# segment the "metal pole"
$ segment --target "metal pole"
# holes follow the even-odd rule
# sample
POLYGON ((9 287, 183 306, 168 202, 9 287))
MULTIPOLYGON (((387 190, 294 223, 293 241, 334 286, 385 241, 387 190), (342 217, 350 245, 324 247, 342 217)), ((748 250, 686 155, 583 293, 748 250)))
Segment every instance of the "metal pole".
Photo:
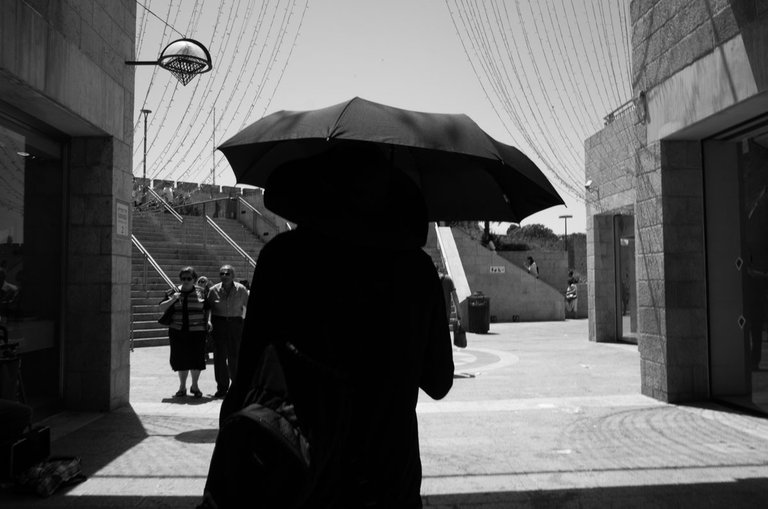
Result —
POLYGON ((141 112, 144 116, 144 141, 143 145, 144 149, 143 170, 143 178, 144 184, 146 187, 146 160, 147 150, 146 146, 147 138, 147 115, 152 111, 147 109, 142 109, 141 112))
POLYGON ((216 148, 215 139, 216 119, 215 114, 215 106, 213 109, 213 148, 212 153, 213 151, 212 174, 212 183, 214 187, 216 184, 216 165, 215 152, 216 148))
POLYGON ((567 221, 568 219, 574 217, 571 215, 562 215, 558 217, 565 220, 564 221, 564 247, 566 252, 568 252, 568 246, 567 227, 567 221))

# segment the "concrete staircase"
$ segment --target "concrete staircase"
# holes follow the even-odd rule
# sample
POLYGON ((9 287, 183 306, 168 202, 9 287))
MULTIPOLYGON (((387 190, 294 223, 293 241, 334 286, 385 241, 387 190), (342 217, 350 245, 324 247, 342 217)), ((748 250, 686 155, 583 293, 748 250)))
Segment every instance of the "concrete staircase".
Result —
MULTIPOLYGON (((193 267, 199 276, 206 276, 214 283, 220 282, 218 275, 220 266, 228 263, 234 267, 236 280, 251 279, 253 268, 199 216, 184 216, 184 224, 180 223, 169 214, 162 212, 136 212, 133 217, 133 233, 172 281, 177 284, 179 270, 188 265, 193 267)), ((159 274, 147 263, 145 280, 145 261, 138 249, 134 245, 133 253, 131 298, 132 302, 132 333, 134 347, 168 345, 167 329, 156 322, 160 315, 159 304, 169 287, 159 274)), ((264 243, 234 219, 215 218, 214 222, 256 261, 264 243)))

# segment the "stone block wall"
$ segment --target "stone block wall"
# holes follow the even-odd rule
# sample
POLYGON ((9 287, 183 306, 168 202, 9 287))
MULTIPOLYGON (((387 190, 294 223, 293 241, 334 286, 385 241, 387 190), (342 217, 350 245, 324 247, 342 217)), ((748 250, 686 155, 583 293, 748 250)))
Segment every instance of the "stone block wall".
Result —
POLYGON ((567 287, 568 267, 568 257, 566 251, 536 250, 528 251, 497 251, 496 254, 505 259, 510 261, 527 271, 527 257, 530 256, 534 259, 539 269, 539 278, 554 288, 562 288, 563 293, 567 287))
POLYGON ((133 183, 132 160, 134 98, 134 68, 123 63, 134 58, 136 2, 127 0, 104 1, 100 0, 7 0, 0 3, 0 99, 24 108, 23 113, 39 124, 60 131, 70 140, 65 149, 67 183, 62 191, 67 208, 64 224, 66 243, 66 264, 63 294, 63 326, 59 334, 63 363, 63 393, 65 407, 74 409, 107 410, 126 404, 129 399, 130 270, 131 250, 130 236, 116 234, 117 210, 130 205, 133 183))
POLYGON ((588 292, 589 337, 591 341, 608 342, 617 340, 616 322, 617 318, 616 293, 614 215, 635 215, 635 202, 637 193, 636 168, 638 161, 638 150, 645 144, 645 128, 639 123, 632 109, 618 116, 602 130, 585 141, 585 157, 586 161, 585 180, 593 182, 587 191, 586 260, 588 292))
POLYGON ((479 291, 490 298, 490 314, 501 322, 510 322, 516 317, 521 321, 563 320, 565 316, 564 288, 556 288, 541 280, 537 280, 524 269, 484 247, 459 228, 451 228, 471 292, 479 291), (491 266, 504 268, 504 272, 491 272, 491 266))
POLYGON ((638 173, 637 234, 638 342, 641 359, 641 381, 643 393, 658 399, 671 402, 705 399, 708 393, 708 357, 706 301, 706 282, 701 145, 695 141, 662 141, 642 150, 643 155, 638 173))
POLYGON ((739 26, 732 4, 745 6, 744 10, 756 10, 759 3, 752 0, 732 2, 728 0, 633 0, 630 5, 632 24, 632 79, 635 90, 646 90, 654 87, 685 67, 711 52, 718 46, 739 34, 739 26))

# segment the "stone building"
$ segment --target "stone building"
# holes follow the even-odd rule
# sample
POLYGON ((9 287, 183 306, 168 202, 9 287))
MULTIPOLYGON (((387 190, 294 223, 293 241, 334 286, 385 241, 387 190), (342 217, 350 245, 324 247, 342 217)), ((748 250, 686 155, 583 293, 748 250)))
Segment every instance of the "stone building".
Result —
POLYGON ((586 141, 587 244, 589 291, 589 332, 591 341, 633 340, 639 345, 642 393, 664 401, 677 402, 716 399, 768 412, 768 358, 761 356, 766 330, 768 274, 768 20, 768 3, 752 0, 632 0, 632 82, 635 98, 632 106, 607 118, 605 127, 586 141))
POLYGON ((12 342, 19 342, 23 386, 37 418, 64 408, 109 410, 129 402, 130 275, 131 271, 130 204, 132 185, 132 150, 134 101, 134 69, 123 62, 134 59, 136 8, 135 0, 5 0, 0 3, 0 231, 1 240, 0 259, 7 284, 13 286, 16 298, 2 303, 0 314, 12 342))

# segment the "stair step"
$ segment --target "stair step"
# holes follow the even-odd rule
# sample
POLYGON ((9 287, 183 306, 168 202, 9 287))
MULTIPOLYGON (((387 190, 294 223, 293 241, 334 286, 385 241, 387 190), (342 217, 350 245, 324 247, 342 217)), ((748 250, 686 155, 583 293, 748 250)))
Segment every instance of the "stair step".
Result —
POLYGON ((150 347, 159 346, 169 346, 169 339, 167 335, 165 337, 145 338, 134 338, 133 345, 134 348, 150 347))
POLYGON ((133 339, 155 338, 159 338, 163 336, 167 337, 168 333, 167 331, 167 327, 162 327, 160 328, 142 329, 138 330, 134 330, 133 335, 133 339))
MULTIPOLYGON (((214 283, 218 282, 218 272, 222 264, 231 264, 235 269, 237 279, 251 278, 253 267, 246 262, 228 242, 206 224, 202 216, 184 216, 184 224, 180 223, 169 214, 159 211, 133 213, 133 233, 172 281, 176 282, 179 269, 185 266, 193 266, 198 274, 208 276, 214 283)), ((148 265, 138 249, 134 247, 132 258, 132 284, 131 299, 134 340, 134 347, 162 345, 168 345, 167 329, 159 326, 156 321, 160 315, 159 304, 169 286, 155 270, 148 265)), ((255 259, 265 243, 235 218, 213 218, 217 225, 247 253, 255 259)))

